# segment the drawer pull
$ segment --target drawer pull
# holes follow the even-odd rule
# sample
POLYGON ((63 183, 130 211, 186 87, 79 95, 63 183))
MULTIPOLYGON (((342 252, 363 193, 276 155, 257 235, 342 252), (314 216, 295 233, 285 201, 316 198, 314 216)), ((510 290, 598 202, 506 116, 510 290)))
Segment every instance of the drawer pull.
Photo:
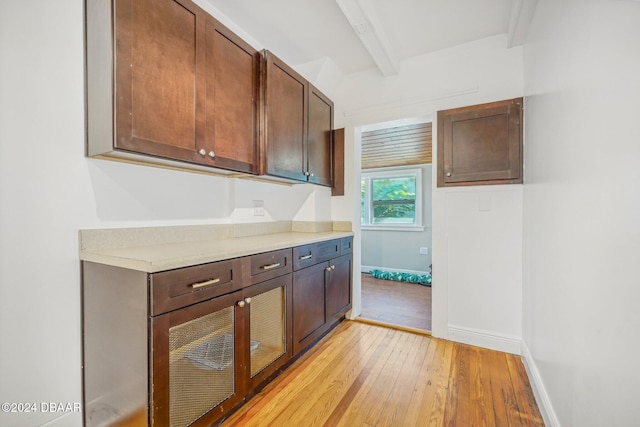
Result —
POLYGON ((198 283, 191 284, 190 286, 194 289, 196 289, 208 286, 220 282, 220 278, 215 278, 217 279, 213 279, 198 283))
POLYGON ((264 270, 268 270, 279 267, 282 264, 280 263, 274 263, 272 264, 264 265, 260 267, 260 268, 264 270))
POLYGON ((299 259, 300 260, 307 260, 312 258, 312 254, 307 254, 309 255, 300 256, 299 259))

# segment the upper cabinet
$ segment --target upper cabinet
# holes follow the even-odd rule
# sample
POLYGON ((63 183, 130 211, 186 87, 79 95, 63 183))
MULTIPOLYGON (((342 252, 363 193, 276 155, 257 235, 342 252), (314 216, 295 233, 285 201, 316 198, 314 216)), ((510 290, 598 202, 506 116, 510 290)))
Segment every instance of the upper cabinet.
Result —
POLYGON ((88 0, 86 9, 87 21, 87 97, 88 155, 151 161, 158 158, 255 174, 259 165, 258 140, 258 107, 260 54, 246 43, 189 0, 120 0, 111 2, 88 0))
POLYGON ((308 182, 328 186, 332 186, 333 112, 333 102, 286 64, 270 52, 265 51, 264 125, 263 142, 263 172, 272 176, 303 182, 308 182))
POLYGON ((523 159, 522 116, 523 98, 508 100, 447 110, 438 112, 438 160, 437 183, 438 187, 468 185, 513 184, 523 183, 523 159))

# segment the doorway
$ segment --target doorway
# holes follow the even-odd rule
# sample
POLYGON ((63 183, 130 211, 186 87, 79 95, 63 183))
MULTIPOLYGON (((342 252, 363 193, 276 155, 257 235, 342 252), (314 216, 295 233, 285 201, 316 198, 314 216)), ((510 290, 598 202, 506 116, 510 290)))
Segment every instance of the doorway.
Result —
POLYGON ((430 118, 424 118, 408 119, 365 126, 358 132, 362 149, 361 176, 361 207, 362 305, 361 320, 402 328, 431 332, 431 258, 432 164, 431 153, 432 139, 430 118))

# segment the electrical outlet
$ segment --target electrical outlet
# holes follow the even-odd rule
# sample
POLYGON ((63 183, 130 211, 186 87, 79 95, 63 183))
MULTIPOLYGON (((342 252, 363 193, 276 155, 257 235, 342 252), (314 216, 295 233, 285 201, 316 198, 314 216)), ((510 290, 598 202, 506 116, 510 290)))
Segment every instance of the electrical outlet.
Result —
POLYGON ((419 253, 423 255, 427 255, 428 253, 428 247, 420 247, 419 252, 419 253))
POLYGON ((262 200, 254 200, 253 203, 253 216, 264 216, 265 214, 264 205, 264 201, 262 200))

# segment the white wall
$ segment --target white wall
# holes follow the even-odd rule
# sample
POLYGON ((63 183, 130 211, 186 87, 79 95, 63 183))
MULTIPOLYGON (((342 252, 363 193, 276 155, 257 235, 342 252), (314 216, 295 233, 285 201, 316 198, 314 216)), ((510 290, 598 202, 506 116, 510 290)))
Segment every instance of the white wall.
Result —
MULTIPOLYGON (((521 301, 522 197, 521 186, 510 186, 509 190, 495 187, 468 187, 463 190, 433 188, 433 335, 510 351, 518 352, 521 333, 521 301), (464 235, 456 234, 451 242, 448 231, 461 214, 470 222, 501 232, 490 235, 480 228, 467 227, 464 235), (492 199, 492 210, 480 212, 477 207, 479 193, 492 199), (474 306, 473 315, 465 314, 454 308, 474 306), (513 262, 503 263, 498 257, 506 253, 513 262), (470 298, 482 292, 481 305, 470 298), (509 220, 509 228, 502 229, 505 218, 509 220), (489 265, 492 269, 491 275, 486 272, 489 265), (469 274, 460 274, 460 269, 466 270, 469 274)), ((353 163, 346 163, 353 168, 354 181, 359 183, 360 150, 358 133, 361 126, 398 119, 432 116, 439 110, 517 97, 523 95, 522 49, 518 48, 506 49, 506 36, 498 36, 400 62, 400 75, 383 78, 376 69, 347 76, 336 91, 336 126, 345 126, 349 150, 353 150, 353 163)), ((340 206, 334 205, 334 215, 357 204, 354 198, 340 206)), ((359 314, 360 301, 356 293, 353 312, 359 314)), ((359 189, 354 188, 351 197, 359 197, 359 189)), ((356 229, 356 246, 360 241, 360 230, 356 229)), ((437 135, 437 126, 435 122, 433 135, 437 135)))
POLYGON ((640 326, 638 258, 640 254, 640 126, 640 3, 631 1, 552 1, 540 0, 525 48, 526 128, 524 211, 524 353, 540 396, 539 402, 546 405, 548 425, 568 427, 631 426, 640 423, 640 407, 637 400, 640 381, 637 359, 640 349, 637 337, 640 326))
MULTIPOLYGON (((42 402, 81 403, 80 266, 78 255, 78 229, 89 228, 237 222, 253 220, 331 220, 330 190, 308 185, 288 186, 251 182, 84 158, 83 0, 37 1, 0 1, 0 210, 0 402, 35 402, 39 410, 42 402), (264 200, 265 217, 251 217, 252 200, 264 200)), ((0 413, 0 425, 21 426, 52 425, 68 427, 81 425, 81 413, 38 413, 28 414, 0 413)))

